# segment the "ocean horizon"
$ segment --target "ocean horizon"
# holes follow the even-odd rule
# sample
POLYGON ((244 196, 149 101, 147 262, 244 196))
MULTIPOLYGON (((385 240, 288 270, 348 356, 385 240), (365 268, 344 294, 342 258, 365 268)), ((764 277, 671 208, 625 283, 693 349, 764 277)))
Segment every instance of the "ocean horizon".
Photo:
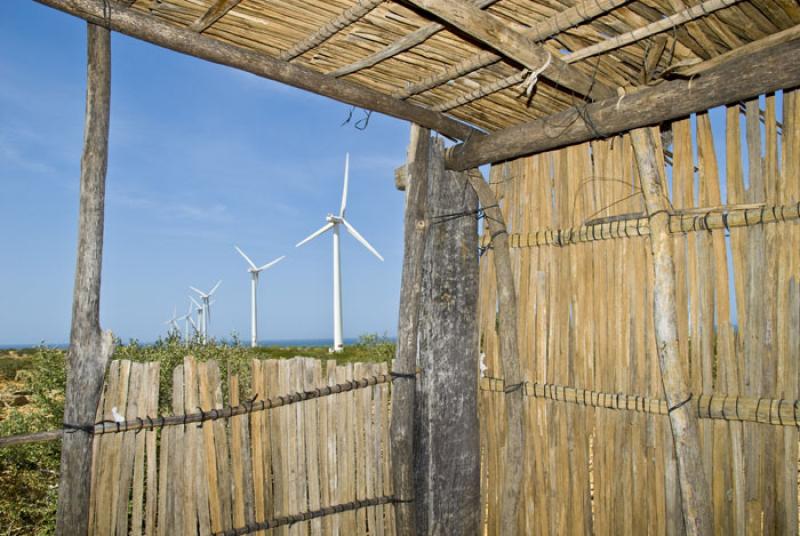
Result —
MULTIPOLYGON (((270 339, 258 341, 258 347, 330 347, 333 343, 333 339, 321 338, 300 338, 296 339, 270 339)), ((15 344, 0 344, 0 350, 28 349, 43 346, 51 348, 65 349, 69 347, 68 343, 61 343, 51 344, 43 341, 39 343, 15 344)), ((344 345, 352 345, 358 343, 359 338, 344 338, 344 345)), ((250 342, 242 339, 239 343, 244 346, 248 346, 250 342)), ((139 341, 139 344, 146 345, 154 344, 155 341, 143 342, 139 341)), ((231 339, 222 339, 217 342, 224 343, 230 343, 231 339)), ((396 342, 396 337, 386 337, 386 339, 392 342, 396 342)))

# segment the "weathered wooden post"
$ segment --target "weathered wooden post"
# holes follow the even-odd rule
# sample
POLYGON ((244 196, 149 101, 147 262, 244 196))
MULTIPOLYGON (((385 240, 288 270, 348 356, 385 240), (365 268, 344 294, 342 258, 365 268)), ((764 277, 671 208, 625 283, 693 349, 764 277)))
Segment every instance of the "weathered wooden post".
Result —
POLYGON ((88 533, 92 462, 92 434, 84 428, 94 423, 108 360, 113 348, 111 332, 102 333, 99 324, 99 308, 104 218, 104 199, 107 164, 110 103, 110 33, 108 29, 89 23, 87 27, 88 58, 84 144, 81 166, 78 252, 73 299, 72 322, 68 355, 64 421, 67 432, 63 435, 56 531, 60 535, 84 535, 88 533))
POLYGON ((429 153, 427 210, 429 226, 423 252, 417 363, 421 371, 416 383, 415 426, 415 504, 417 533, 421 535, 445 534, 478 535, 480 522, 480 456, 477 393, 478 371, 478 324, 477 320, 478 278, 477 199, 464 174, 444 170, 443 141, 433 140, 429 153))
POLYGON ((688 535, 711 535, 712 525, 709 485, 706 480, 701 459, 697 418, 693 397, 699 397, 701 393, 690 393, 686 382, 679 352, 677 329, 676 280, 672 239, 669 232, 669 211, 662 171, 656 160, 656 148, 652 130, 645 128, 630 131, 647 212, 650 222, 650 242, 654 275, 654 320, 659 362, 665 394, 669 407, 669 416, 677 461, 685 530, 688 535))
POLYGON ((498 328, 503 376, 505 383, 505 395, 506 429, 504 451, 502 524, 505 536, 514 536, 518 531, 517 517, 522 506, 522 469, 526 440, 523 428, 523 406, 525 389, 518 347, 517 301, 506 224, 497 199, 488 183, 484 179, 478 169, 468 171, 467 176, 485 213, 490 241, 487 246, 493 247, 498 307, 498 328))
POLYGON ((393 483, 394 496, 404 502, 397 503, 395 510, 396 535, 401 536, 415 535, 414 486, 413 470, 414 466, 414 418, 415 384, 413 377, 416 370, 419 310, 422 276, 422 258, 428 226, 426 218, 426 205, 428 190, 428 169, 430 146, 430 130, 412 124, 407 164, 402 171, 402 186, 406 192, 406 202, 404 224, 404 256, 401 287, 396 357, 392 372, 413 376, 398 377, 392 387, 392 411, 391 436, 393 483))

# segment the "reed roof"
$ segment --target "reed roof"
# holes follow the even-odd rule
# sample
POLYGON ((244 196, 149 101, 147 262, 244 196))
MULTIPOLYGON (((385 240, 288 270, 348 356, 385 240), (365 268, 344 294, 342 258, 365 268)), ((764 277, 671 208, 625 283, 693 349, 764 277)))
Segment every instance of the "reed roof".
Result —
MULTIPOLYGON (((520 83, 527 78, 522 65, 505 57, 459 76, 453 69, 470 59, 492 59, 491 50, 474 38, 408 4, 376 0, 135 0, 131 8, 181 27, 201 32, 206 36, 341 78, 449 115, 484 130, 494 131, 578 105, 584 98, 540 76, 530 97, 520 83), (420 43, 367 67, 350 72, 350 66, 403 40, 420 43), (427 79, 429 88, 419 91, 427 79), (410 39, 424 33, 425 39, 410 39)), ((716 4, 706 0, 697 19, 675 25, 667 18, 702 3, 695 0, 499 0, 483 0, 487 11, 520 32, 542 36, 535 40, 555 58, 564 59, 598 84, 617 90, 653 84, 703 62, 800 24, 800 5, 794 0, 716 0, 716 4), (580 55, 596 44, 610 41, 623 35, 634 42, 580 59, 580 55), (646 36, 653 23, 666 28, 646 36)))

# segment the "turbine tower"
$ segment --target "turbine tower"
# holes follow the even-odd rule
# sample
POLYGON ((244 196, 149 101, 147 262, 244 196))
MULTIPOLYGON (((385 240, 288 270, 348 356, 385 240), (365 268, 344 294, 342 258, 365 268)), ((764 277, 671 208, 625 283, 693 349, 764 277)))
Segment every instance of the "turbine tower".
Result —
POLYGON ((193 311, 194 313, 194 308, 191 301, 190 301, 188 310, 186 314, 178 318, 177 320, 184 320, 184 331, 185 345, 190 346, 191 336, 190 326, 195 327, 196 331, 196 326, 192 317, 193 311))
POLYGON ((199 295, 202 301, 201 334, 202 343, 206 345, 210 316, 210 298, 222 283, 221 279, 207 294, 194 287, 188 287, 199 295))
POLYGON ((253 261, 237 246, 234 246, 236 250, 245 260, 250 266, 248 270, 251 276, 251 347, 257 347, 257 288, 259 275, 261 271, 268 269, 276 264, 286 257, 282 256, 258 268, 253 261))
POLYGON ((199 336, 201 341, 202 341, 204 335, 202 331, 203 325, 203 308, 202 304, 198 303, 193 297, 189 296, 190 302, 196 307, 197 321, 196 325, 192 320, 192 323, 195 329, 195 333, 199 336))
POLYGON ((340 209, 338 217, 329 213, 326 217, 326 224, 297 244, 297 248, 332 229, 333 245, 333 316, 334 342, 333 351, 340 352, 343 348, 343 332, 341 290, 339 225, 341 225, 361 244, 381 261, 385 260, 361 235, 345 218, 347 200, 349 173, 349 152, 346 156, 343 191, 340 209))

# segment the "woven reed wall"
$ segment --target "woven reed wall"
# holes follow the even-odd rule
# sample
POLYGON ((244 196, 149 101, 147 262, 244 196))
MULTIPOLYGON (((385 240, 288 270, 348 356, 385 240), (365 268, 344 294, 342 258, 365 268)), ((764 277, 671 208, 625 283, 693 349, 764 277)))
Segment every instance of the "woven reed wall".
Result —
MULTIPOLYGON (((490 177, 503 206, 512 237, 512 252, 518 293, 520 346, 526 385, 526 457, 524 467, 525 508, 518 515, 523 534, 682 534, 680 500, 668 418, 639 404, 641 397, 664 399, 656 353, 652 313, 652 268, 646 235, 639 237, 632 226, 628 237, 594 240, 575 244, 534 246, 537 231, 576 228, 593 220, 609 223, 639 217, 645 212, 630 141, 624 135, 493 166, 490 177), (544 383, 612 394, 604 399, 576 395, 570 404, 544 383)), ((800 96, 797 90, 717 111, 713 129, 708 113, 673 124, 671 164, 663 163, 670 181, 672 209, 694 215, 695 229, 704 229, 703 222, 750 207, 745 226, 674 233, 681 347, 685 373, 701 418, 700 434, 703 458, 712 495, 716 534, 798 534, 798 434, 796 429, 800 341, 800 226, 796 219, 800 192, 800 96), (748 398, 761 424, 735 421, 736 413, 744 410, 737 397, 748 398), (777 209, 781 205, 795 206, 793 218, 777 209)), ((500 524, 504 422, 503 393, 488 378, 481 382, 483 475, 482 490, 488 535, 504 534, 500 524)), ((492 253, 488 248, 481 261, 481 322, 484 377, 503 377, 496 331, 496 293, 492 253)))
MULTIPOLYGON (((380 385, 227 419, 167 427, 155 431, 126 432, 95 436, 91 533, 97 535, 130 534, 165 535, 192 534, 208 535, 262 521, 362 499, 391 495, 389 456, 389 384, 380 385)), ((219 367, 215 361, 199 362, 187 357, 174 371, 172 404, 175 415, 236 405, 258 394, 258 401, 386 373, 387 364, 346 364, 306 358, 252 361, 252 393, 241 393, 236 376, 231 378, 228 389, 223 389, 219 367), (223 392, 230 393, 228 401, 223 398, 223 392)), ((113 406, 122 417, 155 416, 158 409, 158 363, 135 363, 114 360, 111 365, 97 418, 112 419, 113 406)), ((394 534, 393 505, 380 505, 255 533, 293 536, 312 534, 394 534)))

